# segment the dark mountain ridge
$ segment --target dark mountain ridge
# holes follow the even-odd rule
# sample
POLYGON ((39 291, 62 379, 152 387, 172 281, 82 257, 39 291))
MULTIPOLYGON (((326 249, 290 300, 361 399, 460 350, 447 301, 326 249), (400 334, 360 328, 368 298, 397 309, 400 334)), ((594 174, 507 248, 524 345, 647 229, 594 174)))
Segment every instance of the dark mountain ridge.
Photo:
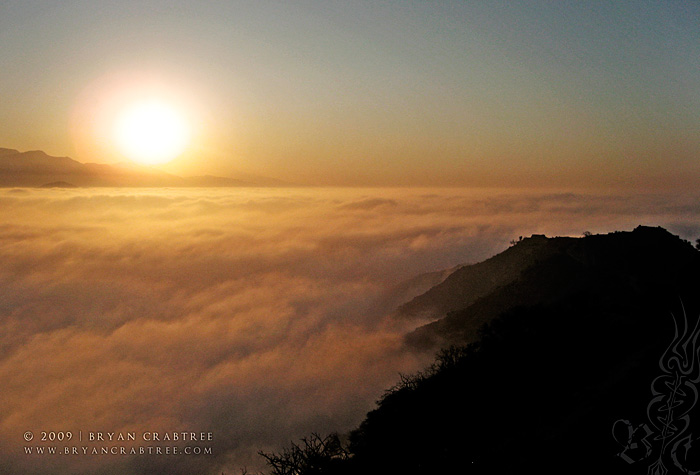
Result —
POLYGON ((552 252, 551 244, 545 236, 536 235, 521 241, 517 245, 482 262, 471 265, 463 266, 449 275, 443 282, 423 294, 416 297, 399 308, 399 314, 404 316, 424 318, 439 318, 452 311, 464 308, 498 288, 514 281, 521 275, 523 271, 548 254, 552 252))
POLYGON ((631 232, 618 232, 605 235, 593 235, 580 238, 563 237, 549 238, 539 235, 523 239, 507 250, 482 263, 461 268, 440 284, 407 304, 411 308, 427 308, 444 312, 442 318, 418 329, 407 338, 413 344, 425 347, 474 341, 479 327, 506 311, 517 306, 550 305, 585 293, 589 297, 614 299, 613 294, 626 285, 643 299, 645 291, 665 295, 680 291, 685 284, 675 276, 684 275, 697 263, 697 252, 691 245, 661 228, 640 226, 631 232))
POLYGON ((693 473, 699 459, 692 434, 700 431, 699 381, 683 373, 689 368, 700 367, 700 338, 689 331, 700 316, 700 253, 690 244, 660 228, 638 227, 633 231, 578 238, 528 238, 482 264, 458 269, 454 275, 424 294, 432 304, 438 295, 449 295, 448 288, 461 293, 449 302, 450 306, 460 299, 467 304, 410 335, 413 344, 443 345, 433 365, 421 373, 404 377, 379 400, 377 406, 351 435, 346 450, 314 453, 313 466, 305 465, 303 454, 287 451, 290 472, 276 469, 271 474, 411 474, 436 473, 488 474, 693 473), (497 277, 482 283, 467 273, 480 268, 497 277), (459 289, 458 282, 475 283, 481 287, 459 289))

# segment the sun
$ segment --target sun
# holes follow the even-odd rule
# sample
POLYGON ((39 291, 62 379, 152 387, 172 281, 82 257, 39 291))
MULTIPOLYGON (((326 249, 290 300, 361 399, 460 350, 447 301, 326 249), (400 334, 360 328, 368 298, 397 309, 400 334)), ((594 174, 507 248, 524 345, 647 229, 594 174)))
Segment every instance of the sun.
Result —
POLYGON ((170 104, 157 100, 148 100, 130 104, 122 109, 117 118, 114 132, 116 143, 121 152, 131 160, 144 165, 156 165, 169 162, 184 152, 190 139, 190 126, 182 113, 170 104))

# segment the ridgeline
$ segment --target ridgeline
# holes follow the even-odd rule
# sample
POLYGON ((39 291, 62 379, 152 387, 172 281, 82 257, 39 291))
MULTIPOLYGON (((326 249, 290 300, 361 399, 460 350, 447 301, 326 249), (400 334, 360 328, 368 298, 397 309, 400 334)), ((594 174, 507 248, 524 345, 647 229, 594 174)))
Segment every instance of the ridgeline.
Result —
POLYGON ((336 436, 312 436, 278 454, 264 454, 274 474, 426 474, 612 473, 621 474, 645 473, 654 463, 669 470, 697 469, 690 457, 689 433, 700 433, 700 415, 693 410, 697 396, 696 382, 677 368, 694 367, 700 380, 700 362, 692 328, 700 314, 700 253, 690 244, 660 228, 638 227, 633 231, 573 238, 547 238, 541 235, 523 239, 502 253, 482 263, 459 268, 443 282, 401 308, 405 316, 443 311, 443 317, 407 336, 407 344, 419 348, 442 347, 432 367, 419 374, 407 376, 385 394, 344 446, 336 436), (686 347, 676 341, 676 363, 659 363, 675 336, 688 336, 686 347), (650 383, 661 375, 658 383, 653 401, 650 383))

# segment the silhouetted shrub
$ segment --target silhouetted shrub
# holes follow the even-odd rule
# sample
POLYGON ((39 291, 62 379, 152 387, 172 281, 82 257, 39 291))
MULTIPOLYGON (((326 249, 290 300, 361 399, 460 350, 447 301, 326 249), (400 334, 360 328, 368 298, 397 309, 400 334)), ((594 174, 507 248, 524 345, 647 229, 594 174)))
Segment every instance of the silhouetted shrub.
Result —
POLYGON ((301 444, 292 443, 291 447, 283 449, 282 453, 270 453, 260 452, 261 456, 265 458, 272 470, 271 475, 304 475, 337 474, 345 473, 345 467, 344 463, 349 457, 348 451, 342 446, 339 436, 334 433, 324 437, 314 433, 309 437, 301 439, 301 444))

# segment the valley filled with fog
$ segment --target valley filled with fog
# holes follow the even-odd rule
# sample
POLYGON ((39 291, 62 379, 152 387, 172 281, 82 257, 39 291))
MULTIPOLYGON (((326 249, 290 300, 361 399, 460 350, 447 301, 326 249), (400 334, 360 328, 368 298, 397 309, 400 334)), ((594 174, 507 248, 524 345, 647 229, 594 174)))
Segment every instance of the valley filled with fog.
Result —
POLYGON ((405 373, 415 372, 432 360, 432 353, 418 353, 403 346, 403 335, 426 322, 394 318, 395 307, 427 289, 400 284, 419 275, 485 259, 507 248, 512 240, 533 234, 576 236, 632 229, 640 224, 663 227, 692 242, 700 235, 699 195, 570 193, 483 189, 228 188, 139 189, 113 188, 55 189, 6 188, 0 190, 0 377, 4 384, 0 397, 0 470, 7 473, 99 473, 141 474, 159 470, 173 474, 200 471, 233 473, 238 467, 263 468, 258 450, 274 450, 311 432, 348 431, 356 426, 378 398, 405 373), (213 433, 212 454, 187 457, 92 456, 55 458, 24 454, 23 432, 44 430, 86 432, 204 431, 213 433))

